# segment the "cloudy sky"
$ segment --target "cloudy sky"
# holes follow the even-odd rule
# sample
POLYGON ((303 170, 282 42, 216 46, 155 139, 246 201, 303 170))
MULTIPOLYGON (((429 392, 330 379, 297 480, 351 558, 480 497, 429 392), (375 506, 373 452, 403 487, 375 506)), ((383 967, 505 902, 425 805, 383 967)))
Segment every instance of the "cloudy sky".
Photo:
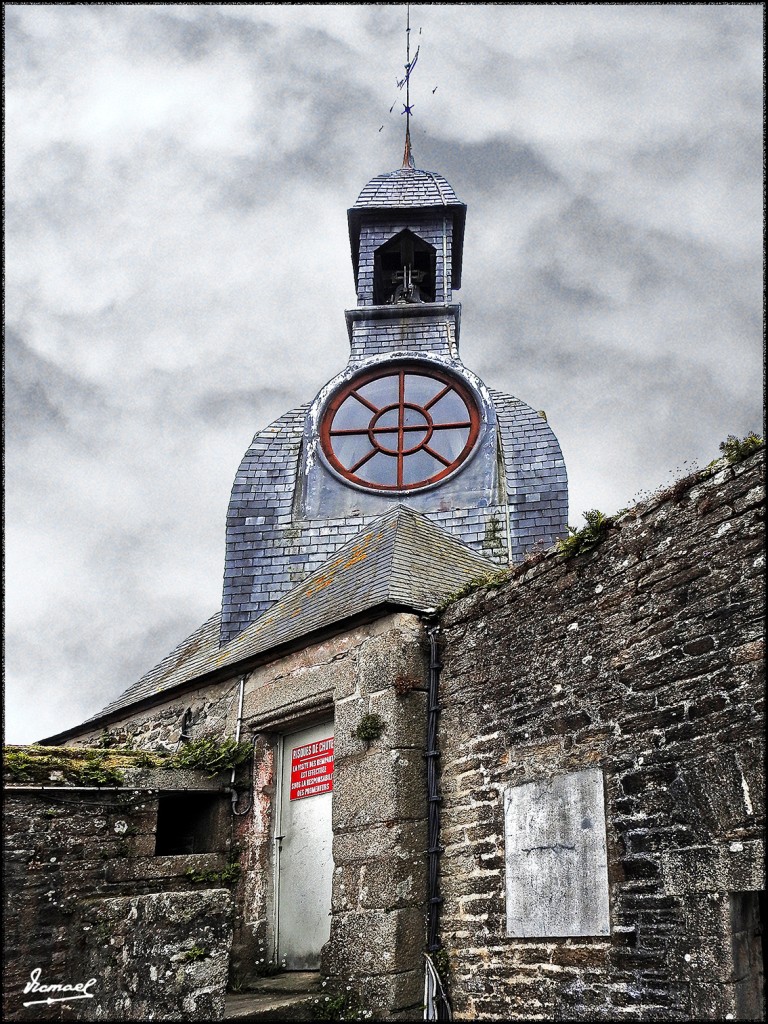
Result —
MULTIPOLYGON (((5 5, 6 137, 6 740, 33 741, 93 715, 219 607, 226 507, 235 470, 255 431, 313 394, 347 362, 344 310, 355 304, 345 213, 368 179, 401 163, 404 118, 390 109, 405 58, 405 5, 5 5)), ((568 465, 573 525, 589 507, 610 513, 716 456, 725 435, 762 429, 762 5, 433 5, 412 6, 413 41, 422 45, 412 87, 415 164, 444 174, 468 208, 462 301, 462 358, 488 383, 546 411, 568 465)))

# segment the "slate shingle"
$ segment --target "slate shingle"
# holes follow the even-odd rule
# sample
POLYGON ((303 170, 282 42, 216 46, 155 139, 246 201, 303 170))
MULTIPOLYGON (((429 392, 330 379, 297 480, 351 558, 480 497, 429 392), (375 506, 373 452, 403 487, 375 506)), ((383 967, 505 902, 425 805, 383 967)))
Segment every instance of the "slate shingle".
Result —
POLYGON ((476 554, 420 513, 398 505, 360 530, 313 572, 226 645, 219 647, 219 614, 214 615, 167 656, 94 718, 125 710, 140 701, 192 681, 217 669, 231 667, 234 674, 240 662, 317 632, 374 607, 392 605, 423 612, 438 605, 447 596, 475 578, 486 576, 498 568, 493 562, 476 554))

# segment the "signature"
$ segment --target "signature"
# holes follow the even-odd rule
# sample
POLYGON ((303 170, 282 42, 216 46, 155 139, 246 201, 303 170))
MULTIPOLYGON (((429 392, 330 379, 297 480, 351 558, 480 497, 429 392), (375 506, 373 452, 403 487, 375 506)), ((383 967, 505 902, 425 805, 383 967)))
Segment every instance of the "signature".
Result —
POLYGON ((30 980, 24 987, 23 994, 36 993, 68 993, 57 997, 49 996, 43 999, 39 999, 23 1002, 24 1007, 40 1004, 50 1005, 57 1002, 65 1002, 76 999, 87 999, 94 998, 94 993, 87 991, 97 983, 97 978, 92 978, 85 982, 78 983, 74 985, 66 984, 40 984, 42 968, 36 968, 31 971, 30 980))

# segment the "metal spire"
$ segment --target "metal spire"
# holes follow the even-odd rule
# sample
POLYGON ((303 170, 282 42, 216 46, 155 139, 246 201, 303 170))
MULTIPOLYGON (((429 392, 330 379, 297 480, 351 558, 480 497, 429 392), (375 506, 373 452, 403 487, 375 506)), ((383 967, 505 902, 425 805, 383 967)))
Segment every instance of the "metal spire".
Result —
POLYGON ((410 74, 418 58, 418 47, 413 62, 410 58, 410 4, 407 4, 407 26, 406 30, 407 48, 405 71, 405 77, 403 81, 398 83, 400 88, 404 82, 406 89, 406 100, 403 111, 406 115, 406 128, 405 143, 402 168, 415 168, 411 146, 410 133, 410 119, 412 112, 410 101, 410 74))

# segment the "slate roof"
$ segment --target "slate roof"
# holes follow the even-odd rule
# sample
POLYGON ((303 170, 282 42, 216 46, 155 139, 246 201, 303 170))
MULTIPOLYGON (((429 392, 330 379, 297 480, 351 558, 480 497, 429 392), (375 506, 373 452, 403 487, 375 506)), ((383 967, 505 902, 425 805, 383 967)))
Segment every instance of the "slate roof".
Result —
POLYGON ((362 190, 352 209, 370 208, 385 209, 444 206, 448 205, 464 207, 445 178, 434 172, 405 167, 378 175, 369 181, 362 190))
POLYGON ((424 612, 438 605, 443 599, 472 580, 498 570, 496 563, 481 557, 419 513, 400 504, 379 517, 227 644, 219 647, 219 613, 210 618, 157 665, 83 726, 188 682, 261 655, 378 606, 398 606, 424 612))

